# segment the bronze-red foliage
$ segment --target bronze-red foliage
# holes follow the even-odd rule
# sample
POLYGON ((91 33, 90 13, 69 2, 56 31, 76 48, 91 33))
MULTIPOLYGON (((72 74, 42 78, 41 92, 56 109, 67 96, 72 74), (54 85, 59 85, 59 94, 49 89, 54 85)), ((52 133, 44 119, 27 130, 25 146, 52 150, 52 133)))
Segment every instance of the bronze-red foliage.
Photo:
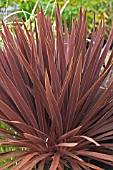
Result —
POLYGON ((16 20, 13 25, 14 31, 14 37, 11 33, 8 27, 3 23, 4 30, 1 34, 4 44, 4 48, 0 50, 0 89, 1 93, 0 102, 0 121, 4 123, 14 131, 7 130, 0 127, 0 135, 6 140, 0 140, 0 144, 4 146, 18 147, 23 149, 19 151, 10 151, 5 153, 1 152, 0 155, 0 161, 10 157, 14 157, 12 161, 4 164, 0 167, 0 170, 6 169, 15 163, 17 163, 12 169, 30 170, 37 165, 38 170, 44 169, 44 164, 50 164, 50 170, 63 170, 65 165, 70 165, 74 169, 78 170, 90 168, 91 169, 102 170, 102 168, 92 162, 89 162, 88 159, 93 160, 97 160, 103 164, 107 164, 113 167, 113 60, 113 49, 107 63, 105 60, 113 39, 113 27, 107 41, 105 48, 102 50, 104 39, 104 25, 102 20, 98 29, 93 28, 91 39, 87 48, 86 49, 87 39, 87 34, 86 13, 83 14, 81 8, 78 22, 72 20, 70 24, 70 31, 67 27, 66 21, 64 21, 64 28, 63 28, 59 10, 58 8, 55 14, 56 24, 56 38, 53 32, 50 17, 45 18, 43 11, 38 12, 34 31, 28 31, 24 23, 23 22, 24 31, 16 20), (105 63, 105 67, 102 66, 105 63))

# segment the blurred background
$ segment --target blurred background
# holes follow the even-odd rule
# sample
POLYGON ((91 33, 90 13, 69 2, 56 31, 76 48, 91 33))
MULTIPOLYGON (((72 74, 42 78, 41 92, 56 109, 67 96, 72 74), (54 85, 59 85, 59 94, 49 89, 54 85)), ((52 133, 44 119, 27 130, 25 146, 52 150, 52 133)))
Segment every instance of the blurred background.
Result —
POLYGON ((77 19, 78 15, 78 12, 81 6, 85 10, 87 10, 87 15, 88 33, 90 38, 90 36, 91 30, 93 26, 93 22, 94 14, 96 15, 96 24, 98 27, 101 18, 104 18, 105 24, 105 36, 107 37, 112 25, 113 19, 113 0, 49 0, 51 1, 45 0, 4 0, 0 0, 0 19, 4 19, 4 21, 9 25, 12 20, 13 19, 18 18, 21 24, 22 19, 26 22, 28 22, 30 18, 32 20, 36 13, 36 9, 38 8, 39 9, 41 5, 43 9, 44 10, 46 15, 49 13, 50 13, 53 23, 54 21, 54 13, 55 7, 58 2, 59 5, 61 10, 62 18, 64 18, 68 21, 67 22, 69 26, 70 17, 70 14, 72 14, 72 17, 77 19))

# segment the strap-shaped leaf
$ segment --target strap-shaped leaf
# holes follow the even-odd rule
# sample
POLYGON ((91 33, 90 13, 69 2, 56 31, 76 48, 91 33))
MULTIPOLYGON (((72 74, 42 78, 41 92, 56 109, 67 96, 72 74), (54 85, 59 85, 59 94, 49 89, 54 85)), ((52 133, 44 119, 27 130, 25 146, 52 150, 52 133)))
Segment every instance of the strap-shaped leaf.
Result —
POLYGON ((86 117, 87 117, 87 121, 85 117, 83 125, 84 124, 88 124, 85 126, 87 126, 92 122, 88 123, 91 119, 96 113, 97 110, 101 107, 103 103, 106 99, 108 95, 113 88, 113 81, 109 87, 98 100, 96 103, 88 113, 86 117))
POLYGON ((59 136, 60 135, 63 133, 62 119, 61 114, 59 109, 58 104, 52 92, 52 89, 50 85, 49 78, 47 73, 46 71, 45 79, 46 93, 47 98, 49 106, 49 108, 51 113, 52 121, 55 122, 56 130, 59 136))
POLYGON ((60 155, 56 153, 53 158, 52 165, 51 163, 50 170, 56 170, 58 166, 60 157, 60 155))
POLYGON ((29 109, 22 97, 19 92, 8 77, 7 76, 2 69, 0 69, 0 73, 4 80, 8 88, 9 89, 12 96, 11 97, 13 96, 13 100, 14 100, 16 105, 17 105, 18 108, 19 106, 20 111, 24 113, 22 116, 24 117, 27 122, 36 127, 37 127, 37 124, 35 119, 34 118, 33 114, 29 109))
POLYGON ((80 54, 79 60, 77 65, 76 70, 74 77, 73 82, 70 93, 68 107, 67 106, 66 119, 66 125, 67 123, 66 129, 67 131, 71 129, 72 122, 74 118, 77 105, 77 103, 79 96, 80 84, 81 80, 82 68, 82 54, 80 54))
POLYGON ((38 153, 30 153, 32 154, 27 154, 24 158, 24 159, 20 161, 17 165, 12 168, 11 169, 11 170, 15 170, 15 167, 17 169, 21 169, 28 161, 36 155, 38 155, 38 153))
POLYGON ((2 111, 10 120, 14 120, 22 122, 24 122, 22 118, 17 114, 19 113, 15 113, 10 107, 0 100, 0 110, 2 110, 2 111))
POLYGON ((113 162, 113 155, 110 155, 101 153, 88 151, 84 151, 80 150, 81 151, 77 151, 77 155, 91 156, 91 157, 100 159, 107 160, 113 162))
POLYGON ((39 164, 38 166, 38 170, 43 170, 44 169, 45 161, 46 160, 42 160, 39 164))
POLYGON ((0 169, 3 170, 6 168, 8 168, 13 165, 17 162, 22 160, 22 158, 23 160, 26 155, 27 154, 23 154, 23 155, 16 158, 7 163, 4 164, 0 166, 0 169))
POLYGON ((74 147, 78 145, 78 143, 60 143, 55 146, 62 147, 70 147, 68 148, 73 147, 74 147))
POLYGON ((60 135, 60 139, 59 137, 57 141, 58 141, 58 142, 68 138, 70 138, 75 135, 77 134, 77 131, 78 133, 81 128, 81 126, 80 126, 72 130, 70 130, 70 131, 66 133, 61 136, 60 135))
POLYGON ((0 157, 1 156, 3 157, 0 158, 0 162, 1 162, 6 159, 12 157, 17 156, 21 156, 25 154, 26 153, 28 152, 25 151, 8 151, 10 152, 1 153, 0 157))
POLYGON ((33 143, 42 145, 44 147, 46 142, 41 138, 38 137, 30 134, 24 133, 24 135, 26 138, 31 140, 32 142, 33 140, 33 143))
POLYGON ((49 156, 53 155, 50 153, 45 153, 47 154, 43 154, 38 156, 34 156, 33 159, 29 160, 24 166, 22 169, 24 170, 28 169, 32 167, 32 168, 38 163, 43 160, 47 158, 49 158, 49 156))
POLYGON ((60 109, 61 110, 65 95, 67 90, 68 90, 68 86, 71 78, 72 78, 73 66, 73 59, 72 57, 71 62, 69 66, 69 69, 68 70, 63 84, 61 90, 60 95, 58 99, 59 110, 60 109))
POLYGON ((48 41, 46 41, 46 45, 48 56, 49 67, 51 78, 51 82, 53 90, 54 95, 56 99, 57 99, 60 93, 60 89, 61 89, 59 78, 55 63, 54 64, 54 60, 51 49, 48 43, 48 41))
POLYGON ((28 73, 30 77, 32 81, 33 79, 33 82, 35 82, 37 89, 40 95, 47 110, 48 110, 48 106, 46 96, 45 98, 46 94, 45 96, 45 91, 39 79, 39 78, 28 63, 21 52, 19 48, 21 59, 22 61, 24 66, 28 72, 28 73))

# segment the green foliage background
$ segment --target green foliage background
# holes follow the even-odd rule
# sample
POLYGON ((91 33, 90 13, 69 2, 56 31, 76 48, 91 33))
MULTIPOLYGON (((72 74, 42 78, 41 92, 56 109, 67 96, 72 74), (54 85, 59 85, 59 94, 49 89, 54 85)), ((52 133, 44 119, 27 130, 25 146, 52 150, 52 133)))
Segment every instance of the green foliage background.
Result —
MULTIPOLYGON (((77 16, 76 17, 77 19, 78 12, 81 6, 85 10, 87 10, 87 17, 88 27, 89 35, 93 25, 94 12, 96 15, 96 24, 98 27, 101 18, 104 18, 106 29, 106 33, 105 31, 106 36, 108 36, 108 32, 110 31, 113 20, 113 0, 49 0, 51 1, 45 0, 39 0, 39 1, 37 4, 37 8, 41 8, 40 7, 41 4, 44 10, 45 9, 47 8, 46 14, 50 13, 54 21, 53 9, 56 2, 57 3, 58 3, 60 7, 67 3, 67 4, 65 7, 65 9, 62 14, 62 18, 66 18, 69 26, 70 14, 71 12, 73 17, 77 16)), ((37 1, 37 0, 0 0, 0 6, 8 7, 6 6, 11 5, 13 6, 15 3, 19 5, 20 10, 26 11, 30 13, 31 14, 34 7, 37 1)), ((20 15, 19 13, 19 18, 23 18, 24 20, 29 19, 30 15, 26 14, 26 17, 22 12, 20 15)))

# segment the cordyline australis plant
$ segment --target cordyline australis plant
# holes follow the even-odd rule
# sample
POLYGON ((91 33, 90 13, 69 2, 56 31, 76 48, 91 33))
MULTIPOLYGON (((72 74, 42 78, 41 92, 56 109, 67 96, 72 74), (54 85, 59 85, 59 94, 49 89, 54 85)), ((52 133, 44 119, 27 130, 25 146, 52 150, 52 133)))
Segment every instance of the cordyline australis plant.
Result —
POLYGON ((86 18, 86 13, 83 14, 81 8, 78 22, 70 20, 70 31, 68 30, 66 22, 64 20, 64 29, 62 26, 59 7, 55 13, 56 25, 56 38, 53 33, 51 21, 49 15, 46 19, 42 10, 37 15, 37 21, 35 24, 35 31, 28 31, 24 23, 24 32, 21 28, 17 21, 14 24, 14 37, 11 33, 7 26, 3 23, 4 30, 1 34, 4 44, 4 49, 0 49, 0 86, 1 90, 0 109, 0 121, 4 123, 14 131, 7 130, 0 127, 0 133, 3 139, 5 139, 0 141, 1 146, 23 148, 18 151, 1 152, 0 155, 1 156, 0 161, 12 157, 11 161, 4 164, 0 167, 0 170, 4 170, 13 165, 12 169, 20 170, 18 169, 26 170, 36 168, 39 170, 47 169, 54 170, 58 169, 62 170, 67 166, 74 170, 89 169, 103 170, 104 169, 90 160, 95 160, 99 162, 103 165, 108 165, 113 167, 113 81, 112 70, 113 49, 109 58, 103 67, 104 62, 113 39, 113 29, 112 29, 105 47, 103 51, 102 49, 104 38, 104 25, 102 20, 98 29, 98 30, 93 29, 90 43, 86 50, 86 35, 87 31, 86 18))

